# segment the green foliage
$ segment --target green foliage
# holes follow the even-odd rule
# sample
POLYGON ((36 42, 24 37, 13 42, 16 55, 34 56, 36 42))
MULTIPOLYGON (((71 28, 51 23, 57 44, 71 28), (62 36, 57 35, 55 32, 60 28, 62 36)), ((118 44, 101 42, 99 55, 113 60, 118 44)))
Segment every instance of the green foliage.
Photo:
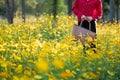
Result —
POLYGON ((4 0, 0 0, 0 15, 4 15, 5 11, 4 0))
MULTIPOLYGON (((53 8, 53 0, 49 1, 51 0, 45 0, 47 1, 41 0, 42 1, 36 0, 38 4, 36 6, 35 10, 38 16, 39 15, 42 13, 45 13, 52 14, 53 8)), ((64 4, 64 0, 58 0, 57 13, 64 12, 68 11, 67 10, 67 6, 64 4)))
MULTIPOLYGON (((32 1, 28 0, 25 0, 25 5, 26 3, 25 8, 27 14, 32 14, 39 15, 44 13, 48 13, 51 14, 52 13, 53 5, 53 0, 30 0, 32 1)), ((67 5, 64 4, 64 0, 58 0, 58 6, 57 10, 58 8, 57 13, 63 12, 66 12, 67 10, 67 5)), ((15 0, 15 13, 16 11, 20 13, 18 14, 21 14, 21 0, 15 0)), ((4 0, 0 0, 0 15, 4 14, 5 12, 5 7, 4 0)))
POLYGON ((58 3, 58 13, 62 12, 66 12, 67 11, 67 7, 64 3, 64 0, 59 0, 58 3))
MULTIPOLYGON (((52 14, 53 8, 53 0, 25 0, 25 5, 26 3, 25 7, 25 10, 26 14, 30 14, 38 16, 44 13, 52 14)), ((67 13, 67 0, 58 0, 57 13, 61 13, 62 12, 67 13)), ((21 0, 15 0, 15 13, 18 12, 20 16, 21 14, 21 0)), ((5 15, 5 6, 4 2, 6 2, 4 0, 0 0, 0 15, 5 15)), ((104 0, 103 4, 104 6, 104 10, 105 14, 108 14, 109 12, 109 0, 104 0)), ((118 0, 114 0, 117 7, 118 4, 120 6, 119 2, 120 4, 120 1, 118 0)), ((74 3, 74 0, 73 1, 74 3)))

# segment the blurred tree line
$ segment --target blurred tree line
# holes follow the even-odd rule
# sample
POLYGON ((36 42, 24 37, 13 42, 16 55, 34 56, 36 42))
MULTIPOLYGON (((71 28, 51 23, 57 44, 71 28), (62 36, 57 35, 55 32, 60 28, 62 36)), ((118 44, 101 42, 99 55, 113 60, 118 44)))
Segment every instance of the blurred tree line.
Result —
MULTIPOLYGON (((25 22, 25 16, 28 15, 33 15, 37 17, 43 14, 53 14, 53 15, 55 19, 56 15, 62 12, 69 15, 72 15, 72 10, 71 12, 72 5, 74 1, 75 0, 0 0, 0 14, 2 17, 6 17, 8 19, 8 23, 13 23, 13 18, 16 16, 20 16, 22 17, 24 22, 25 22)), ((103 4, 103 22, 105 18, 106 20, 106 16, 109 15, 110 21, 113 22, 115 18, 118 22, 119 18, 120 6, 120 0, 102 0, 103 4)))

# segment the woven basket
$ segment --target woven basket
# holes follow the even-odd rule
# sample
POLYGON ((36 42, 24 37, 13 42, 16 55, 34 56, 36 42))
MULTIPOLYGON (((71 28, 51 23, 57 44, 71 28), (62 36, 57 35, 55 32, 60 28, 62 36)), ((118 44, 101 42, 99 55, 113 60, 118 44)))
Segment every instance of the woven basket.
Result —
POLYGON ((91 30, 91 25, 90 27, 91 24, 89 22, 89 30, 75 24, 73 26, 72 31, 72 35, 76 38, 74 39, 79 40, 83 43, 81 44, 85 44, 89 42, 88 41, 87 42, 85 38, 89 37, 93 38, 91 39, 94 40, 96 36, 96 33, 91 31, 90 28, 91 30))

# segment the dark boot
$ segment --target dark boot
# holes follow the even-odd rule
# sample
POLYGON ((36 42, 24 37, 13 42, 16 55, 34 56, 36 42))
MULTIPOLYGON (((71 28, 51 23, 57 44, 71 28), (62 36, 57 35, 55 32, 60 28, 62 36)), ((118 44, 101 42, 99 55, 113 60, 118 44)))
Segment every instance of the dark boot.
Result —
POLYGON ((90 48, 84 45, 83 46, 83 51, 86 55, 86 51, 90 48))
POLYGON ((96 45, 92 43, 90 43, 90 48, 92 48, 94 53, 98 53, 96 51, 96 45))

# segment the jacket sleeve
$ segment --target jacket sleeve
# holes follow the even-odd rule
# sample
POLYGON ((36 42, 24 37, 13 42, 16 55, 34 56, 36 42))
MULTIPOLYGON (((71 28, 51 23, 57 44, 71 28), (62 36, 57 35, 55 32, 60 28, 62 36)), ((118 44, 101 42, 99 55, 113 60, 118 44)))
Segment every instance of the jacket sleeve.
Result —
POLYGON ((98 4, 95 9, 93 13, 94 14, 93 17, 94 20, 99 19, 102 17, 102 4, 101 0, 99 0, 98 4))
POLYGON ((79 6, 79 0, 75 0, 75 1, 72 8, 73 13, 79 18, 80 18, 82 14, 81 13, 78 8, 79 6))

